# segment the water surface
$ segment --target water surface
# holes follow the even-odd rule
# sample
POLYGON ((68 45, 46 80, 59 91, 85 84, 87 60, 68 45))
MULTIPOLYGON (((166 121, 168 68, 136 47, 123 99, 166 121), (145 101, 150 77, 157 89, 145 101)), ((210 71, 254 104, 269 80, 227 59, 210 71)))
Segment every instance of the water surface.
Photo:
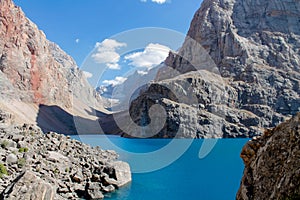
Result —
MULTIPOLYGON (((241 149, 248 139, 219 139, 211 152, 204 158, 200 160, 198 156, 203 140, 189 140, 191 143, 190 147, 185 151, 181 157, 171 164, 166 167, 156 171, 145 173, 133 173, 133 180, 131 184, 121 188, 115 192, 110 194, 106 194, 106 199, 111 200, 154 200, 179 200, 183 199, 192 200, 229 200, 234 199, 239 186, 243 171, 243 163, 239 156, 241 149)), ((163 162, 166 158, 166 154, 159 156, 151 161, 135 163, 134 157, 125 152, 144 153, 158 151, 172 141, 168 139, 129 139, 111 136, 108 143, 105 136, 88 135, 71 137, 78 139, 93 146, 99 146, 104 149, 115 149, 120 155, 120 159, 126 161, 132 166, 146 165, 149 166, 158 164, 154 162, 163 162), (119 151, 121 149, 126 151, 119 151)), ((181 139, 175 142, 182 143, 187 143, 187 139, 181 139)), ((175 147, 173 151, 178 150, 175 147)))

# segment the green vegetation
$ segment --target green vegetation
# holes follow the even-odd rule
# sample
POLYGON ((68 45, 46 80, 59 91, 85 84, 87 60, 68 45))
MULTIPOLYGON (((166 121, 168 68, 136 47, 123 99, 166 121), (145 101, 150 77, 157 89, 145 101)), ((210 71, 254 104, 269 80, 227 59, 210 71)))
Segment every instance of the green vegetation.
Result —
POLYGON ((4 140, 3 142, 2 140, 1 146, 2 148, 6 148, 9 144, 10 143, 6 140, 4 140))
POLYGON ((21 153, 28 152, 28 148, 27 147, 23 148, 25 147, 21 147, 20 149, 19 147, 19 152, 21 153))
POLYGON ((17 164, 19 168, 21 168, 25 166, 26 164, 26 160, 24 158, 20 158, 19 160, 18 158, 18 163, 17 164))
POLYGON ((8 173, 6 167, 2 164, 0 164, 0 178, 4 177, 2 176, 4 175, 8 175, 8 173))
POLYGON ((58 168, 56 168, 53 170, 54 174, 59 174, 60 172, 58 168))

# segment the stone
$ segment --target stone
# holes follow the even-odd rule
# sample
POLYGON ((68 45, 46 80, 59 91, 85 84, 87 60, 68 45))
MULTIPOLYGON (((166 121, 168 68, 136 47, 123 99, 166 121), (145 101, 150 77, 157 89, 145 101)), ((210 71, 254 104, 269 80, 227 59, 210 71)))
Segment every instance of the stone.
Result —
POLYGON ((8 145, 7 147, 10 148, 16 148, 17 147, 17 143, 13 141, 11 141, 8 145))
POLYGON ((87 191, 89 199, 96 200, 103 199, 104 197, 104 196, 101 191, 101 187, 100 187, 99 183, 91 182, 93 183, 90 183, 89 182, 87 191))
POLYGON ((113 185, 109 185, 105 187, 102 187, 103 191, 106 192, 112 192, 116 189, 115 188, 113 185))
MULTIPOLYGON (((13 124, 14 119, 12 118, 14 118, 13 115, 8 112, 1 110, 0 111, 0 123, 4 125, 9 125, 13 124)), ((2 77, 0 77, 1 81, 2 79, 2 77)), ((2 84, 2 81, 1 82, 2 84)))
MULTIPOLYGON (((25 135, 24 139, 18 143, 28 148, 28 152, 20 152, 16 149, 11 147, 7 148, 0 148, 0 158, 6 161, 5 166, 9 174, 0 179, 0 186, 7 192, 2 192, 6 199, 12 199, 16 196, 24 197, 24 199, 40 199, 37 197, 29 195, 36 195, 35 192, 39 193, 48 194, 50 190, 48 186, 53 188, 53 199, 78 199, 82 198, 89 199, 103 199, 103 192, 111 192, 126 182, 131 181, 131 174, 129 166, 117 160, 118 155, 113 151, 105 151, 99 148, 95 148, 88 145, 84 145, 78 141, 73 141, 65 136, 54 133, 49 134, 46 136, 39 128, 27 125, 23 126, 14 125, 10 127, 0 128, 1 138, 9 143, 13 142, 13 138, 17 138, 20 135, 25 135), (53 146, 52 139, 59 139, 67 142, 69 147, 63 150, 52 151, 53 146), (107 177, 111 176, 116 188, 104 180, 105 175, 107 177), (26 184, 30 178, 33 182, 26 184), (15 137, 12 137, 12 129, 13 131, 15 137), (125 171, 122 175, 122 169, 125 171), (14 186, 18 187, 12 190, 14 186), (79 147, 79 151, 75 150, 79 147), (105 171, 103 169, 110 169, 105 171)), ((43 199, 43 195, 38 196, 43 199)), ((46 195, 44 199, 49 199, 46 195)))
POLYGON ((244 173, 236 199, 238 200, 263 199, 299 199, 300 195, 300 175, 299 171, 300 161, 300 146, 299 148, 300 140, 300 112, 295 117, 279 125, 275 128, 271 130, 267 130, 263 135, 248 142, 244 147, 241 153, 241 158, 243 159, 245 166, 244 173))
POLYGON ((6 163, 9 164, 16 164, 18 161, 18 157, 14 154, 13 153, 9 154, 6 158, 6 163))
POLYGON ((79 172, 77 172, 72 176, 72 180, 75 182, 80 183, 83 181, 83 177, 82 173, 78 171, 79 172))
POLYGON ((55 193, 55 189, 48 183, 39 178, 33 173, 29 171, 25 171, 24 173, 20 175, 17 179, 15 179, 11 185, 6 188, 2 194, 2 198, 0 199, 9 200, 24 200, 28 199, 45 200, 54 200, 55 193))
POLYGON ((67 164, 69 161, 69 159, 65 156, 60 153, 52 151, 50 151, 49 150, 48 155, 49 153, 48 160, 54 162, 59 162, 67 164))
POLYGON ((131 182, 131 174, 129 164, 122 161, 114 161, 116 162, 109 163, 109 168, 108 166, 109 170, 110 168, 109 177, 105 177, 106 182, 110 184, 115 185, 118 187, 124 186, 125 185, 130 182, 131 182))

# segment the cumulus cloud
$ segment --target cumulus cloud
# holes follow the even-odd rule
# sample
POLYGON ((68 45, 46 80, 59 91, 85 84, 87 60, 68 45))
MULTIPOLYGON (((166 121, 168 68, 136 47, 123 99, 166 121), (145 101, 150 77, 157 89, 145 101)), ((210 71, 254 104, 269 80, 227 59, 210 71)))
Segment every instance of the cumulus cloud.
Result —
POLYGON ((96 50, 96 53, 92 54, 92 57, 96 63, 102 64, 106 64, 108 68, 113 69, 120 69, 120 67, 118 64, 118 63, 120 59, 120 55, 115 51, 120 48, 128 45, 126 43, 122 43, 112 39, 105 39, 105 40, 100 43, 98 41, 95 46, 96 50))
POLYGON ((103 84, 110 85, 114 86, 119 85, 126 81, 128 79, 124 77, 117 76, 115 79, 111 80, 105 80, 104 79, 103 84))
POLYGON ((111 69, 116 70, 121 69, 120 65, 117 63, 109 63, 105 64, 107 65, 109 69, 111 69))
POLYGON ((88 79, 88 78, 92 78, 93 74, 87 71, 83 71, 83 75, 88 79))
POLYGON ((125 59, 129 61, 129 64, 136 67, 151 68, 159 64, 165 60, 169 53, 170 49, 169 47, 159 44, 155 44, 151 43, 141 52, 136 52, 128 55, 124 57, 125 59))
MULTIPOLYGON (((158 4, 163 4, 171 1, 169 0, 152 0, 150 1, 158 4)), ((147 0, 139 0, 142 2, 147 2, 147 0)))

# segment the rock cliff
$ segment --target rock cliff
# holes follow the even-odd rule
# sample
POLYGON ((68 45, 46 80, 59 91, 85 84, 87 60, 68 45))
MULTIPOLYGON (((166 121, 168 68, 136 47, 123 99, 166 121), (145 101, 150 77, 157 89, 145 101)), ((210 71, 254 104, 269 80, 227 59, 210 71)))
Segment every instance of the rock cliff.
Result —
POLYGON ((149 84, 147 89, 131 104, 130 114, 135 122, 140 123, 144 117, 148 115, 149 107, 155 103, 161 104, 165 109, 167 114, 166 125, 155 137, 189 137, 193 138, 200 137, 251 137, 262 134, 264 128, 274 127, 289 117, 296 114, 300 108, 300 25, 300 2, 296 0, 268 1, 260 0, 255 1, 249 0, 204 0, 200 8, 196 13, 192 21, 185 41, 178 53, 170 53, 165 62, 165 66, 158 72, 155 84, 149 84), (195 94, 193 102, 185 100, 189 93, 195 94), (174 99, 170 91, 177 93, 177 98, 174 99), (181 132, 177 132, 181 126, 181 132), (169 92, 165 91, 167 86, 169 92))
MULTIPOLYGON (((0 67, 1 97, 0 104, 1 108, 15 115, 15 123, 21 123, 25 122, 32 123, 36 123, 39 112, 39 105, 55 105, 59 107, 70 114, 87 118, 91 117, 84 109, 88 110, 92 107, 96 109, 102 109, 101 101, 98 96, 88 83, 84 75, 78 68, 75 61, 55 44, 47 40, 45 34, 32 22, 25 16, 20 7, 15 6, 11 0, 0 0, 0 67)), ((53 121, 60 122, 59 115, 51 115, 53 121)), ((51 112, 47 112, 50 118, 51 112)), ((43 119, 38 120, 43 122, 43 119)), ((38 125, 43 126, 43 124, 38 125)))
POLYGON ((245 166, 244 175, 242 179, 240 188, 237 195, 237 200, 248 200, 253 199, 257 200, 264 199, 295 199, 295 200, 300 198, 300 149, 299 145, 300 143, 300 113, 295 116, 295 117, 288 121, 283 123, 271 130, 266 131, 262 137, 255 138, 247 143, 244 147, 241 153, 245 166))

